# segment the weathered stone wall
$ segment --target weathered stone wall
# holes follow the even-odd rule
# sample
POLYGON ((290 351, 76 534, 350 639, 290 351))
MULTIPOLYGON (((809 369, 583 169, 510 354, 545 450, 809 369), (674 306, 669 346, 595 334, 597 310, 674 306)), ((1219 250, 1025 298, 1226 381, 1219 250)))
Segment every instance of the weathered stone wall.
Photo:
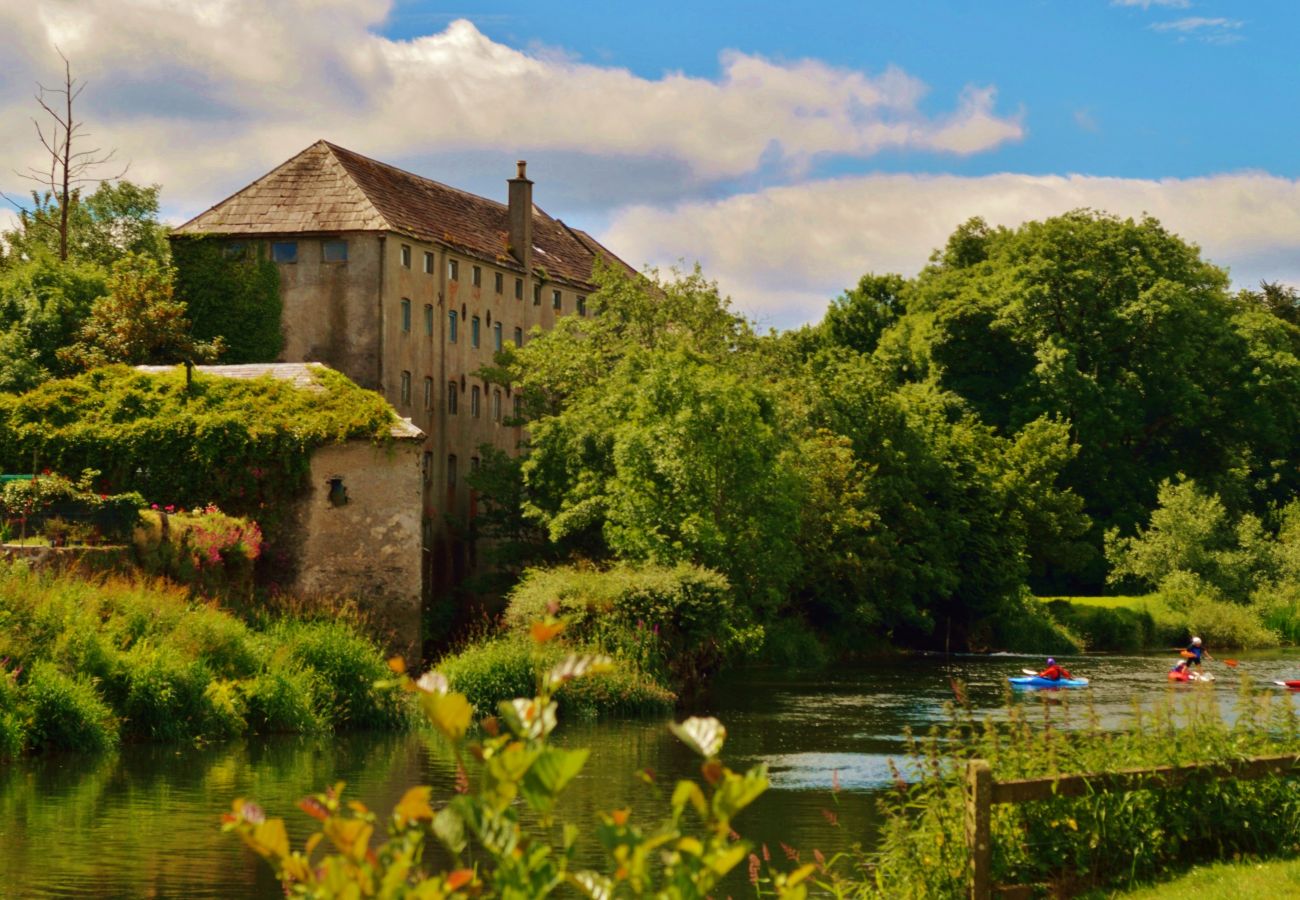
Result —
POLYGON ((297 261, 279 264, 285 344, 281 357, 286 362, 322 362, 340 371, 365 388, 381 390, 379 345, 381 280, 384 240, 375 234, 346 234, 321 236, 289 236, 297 243, 297 261), (323 262, 322 249, 324 240, 347 240, 347 261, 323 262))
POLYGON ((360 440, 321 448, 312 454, 310 486, 292 512, 285 544, 296 564, 290 589, 303 596, 353 597, 375 626, 376 634, 391 651, 412 660, 419 659, 422 582, 421 499, 421 440, 394 440, 383 447, 360 440), (340 506, 332 503, 330 479, 341 478, 348 500, 340 506))

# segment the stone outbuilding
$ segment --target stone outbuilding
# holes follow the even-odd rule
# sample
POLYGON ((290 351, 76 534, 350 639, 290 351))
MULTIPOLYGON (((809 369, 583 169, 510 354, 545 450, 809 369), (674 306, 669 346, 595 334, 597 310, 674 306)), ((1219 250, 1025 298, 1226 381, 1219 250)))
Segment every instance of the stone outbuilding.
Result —
MULTIPOLYGON (((286 516, 277 541, 289 562, 284 572, 277 574, 277 586, 300 597, 354 598, 390 651, 414 660, 420 657, 423 534, 424 432, 406 419, 395 417, 390 441, 383 443, 359 439, 319 447, 311 453, 309 485, 286 516)), ((312 371, 327 368, 317 362, 197 366, 196 371, 207 376, 248 379, 268 376, 289 382, 306 391, 322 390, 312 371)), ((147 372, 173 372, 175 367, 140 366, 136 369, 147 372)))

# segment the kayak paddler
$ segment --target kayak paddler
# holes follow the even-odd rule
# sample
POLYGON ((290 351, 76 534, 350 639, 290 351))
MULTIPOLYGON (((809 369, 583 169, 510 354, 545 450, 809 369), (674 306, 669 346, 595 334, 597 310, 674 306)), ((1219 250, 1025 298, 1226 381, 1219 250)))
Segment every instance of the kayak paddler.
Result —
POLYGON ((1189 666, 1201 667, 1203 657, 1213 659, 1204 648, 1201 637, 1193 636, 1189 645, 1183 655, 1189 666))
POLYGON ((1038 677, 1054 681, 1073 678, 1069 671, 1057 664, 1054 658, 1048 658, 1046 668, 1038 673, 1038 677))

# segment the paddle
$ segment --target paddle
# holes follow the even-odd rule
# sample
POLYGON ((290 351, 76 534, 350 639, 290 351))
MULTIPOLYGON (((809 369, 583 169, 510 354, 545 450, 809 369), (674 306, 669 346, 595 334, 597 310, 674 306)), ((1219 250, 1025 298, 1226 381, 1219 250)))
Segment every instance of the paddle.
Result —
POLYGON ((1037 676, 1039 671, 1035 670, 1026 668, 1022 668, 1022 673, 1026 675, 1033 676, 1037 676))

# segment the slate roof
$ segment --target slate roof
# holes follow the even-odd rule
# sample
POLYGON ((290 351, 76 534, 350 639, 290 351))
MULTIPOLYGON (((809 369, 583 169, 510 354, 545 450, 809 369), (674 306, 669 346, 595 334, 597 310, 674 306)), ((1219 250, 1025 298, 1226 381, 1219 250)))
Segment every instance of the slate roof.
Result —
MULTIPOLYGON (((507 205, 460 190, 377 161, 321 140, 227 199, 174 230, 178 234, 206 233, 252 235, 389 231, 445 246, 517 272, 523 269, 508 251, 509 222, 507 205)), ((597 256, 635 271, 584 232, 564 224, 533 205, 534 268, 542 267, 550 278, 588 286, 597 256)))
MULTIPOLYGON (((204 375, 240 379, 252 379, 268 376, 280 380, 292 382, 296 388, 318 392, 323 390, 314 372, 330 368, 320 363, 254 363, 249 364, 215 365, 199 365, 194 367, 194 371, 204 375)), ((425 434, 408 419, 396 415, 390 433, 394 439, 424 440, 425 434)), ((150 374, 162 374, 174 371, 179 367, 164 365, 136 365, 134 370, 150 374)))

